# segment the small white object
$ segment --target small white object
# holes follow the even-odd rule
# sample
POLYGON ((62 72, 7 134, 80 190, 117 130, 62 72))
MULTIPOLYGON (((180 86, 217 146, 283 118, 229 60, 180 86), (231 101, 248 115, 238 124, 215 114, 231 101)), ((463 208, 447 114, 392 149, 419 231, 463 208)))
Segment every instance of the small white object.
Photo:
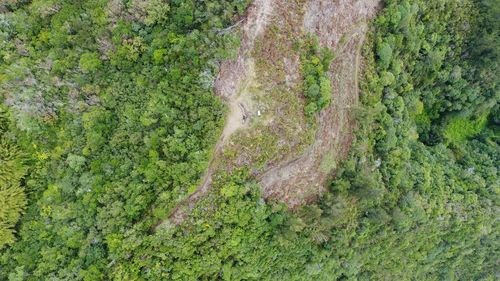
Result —
POLYGON ((261 116, 261 113, 259 109, 257 112, 258 117, 259 116, 261 116))

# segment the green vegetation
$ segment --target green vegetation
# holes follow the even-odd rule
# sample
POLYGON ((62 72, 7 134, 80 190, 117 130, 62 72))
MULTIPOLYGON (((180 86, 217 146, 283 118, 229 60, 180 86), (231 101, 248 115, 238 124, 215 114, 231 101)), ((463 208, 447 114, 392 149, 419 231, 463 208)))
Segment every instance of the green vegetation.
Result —
MULTIPOLYGON (((10 1, 0 4, 0 100, 9 111, 0 113, 0 248, 0 280, 485 280, 498 280, 499 236, 498 216, 500 151, 498 134, 499 122, 498 56, 499 4, 497 0, 467 1, 388 0, 373 24, 373 31, 365 47, 365 65, 356 137, 348 159, 340 166, 328 191, 320 201, 289 213, 284 206, 260 199, 259 188, 248 169, 234 169, 231 173, 217 172, 211 193, 196 204, 190 217, 179 226, 165 225, 155 233, 151 229, 184 198, 206 169, 209 155, 222 126, 224 107, 210 90, 220 60, 232 55, 238 41, 234 34, 219 33, 243 13, 249 1, 227 0, 199 1, 109 1, 99 0, 77 1, 62 0, 10 1)), ((312 113, 325 106, 321 88, 330 59, 313 45, 306 56, 304 88, 307 102, 316 106, 312 113)))
MULTIPOLYGON (((246 1, 169 1, 167 7, 164 1, 56 1, 19 1, 8 4, 5 12, 0 15, 0 86, 1 100, 11 111, 11 122, 9 134, 30 159, 29 173, 21 183, 28 198, 27 212, 17 230, 18 242, 2 251, 0 262, 0 279, 5 280, 10 273, 20 272, 30 280, 51 279, 104 279, 116 270, 109 264, 127 236, 133 233, 141 240, 148 235, 151 227, 177 205, 203 173, 207 165, 209 154, 223 123, 223 106, 200 77, 215 78, 218 62, 230 56, 237 45, 237 39, 233 34, 221 35, 218 31, 229 25, 245 11, 246 1)), ((2 204, 7 209, 8 230, 15 224, 18 211, 2 204)), ((8 194, 21 202, 24 196, 16 192, 8 194)), ((14 205, 23 205, 9 199, 14 205)))
POLYGON ((320 48, 317 39, 311 36, 309 37, 304 44, 305 50, 302 55, 302 70, 304 78, 304 95, 306 99, 305 113, 309 116, 320 111, 331 103, 332 88, 331 81, 328 73, 333 55, 331 51, 325 48, 320 48))

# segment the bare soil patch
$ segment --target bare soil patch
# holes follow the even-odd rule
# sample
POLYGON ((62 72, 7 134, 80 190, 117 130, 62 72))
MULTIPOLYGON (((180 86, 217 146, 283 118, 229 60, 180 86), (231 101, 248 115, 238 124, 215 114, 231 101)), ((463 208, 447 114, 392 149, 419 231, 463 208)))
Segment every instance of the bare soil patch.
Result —
POLYGON ((271 169, 260 176, 260 182, 263 187, 263 197, 271 198, 285 203, 291 208, 315 199, 324 191, 325 182, 338 162, 346 157, 353 139, 353 133, 354 117, 351 109, 358 103, 358 72, 361 54, 361 49, 367 29, 366 21, 375 15, 379 4, 379 0, 372 0, 358 1, 354 0, 324 1, 308 1, 306 8, 303 25, 306 30, 318 36, 320 41, 321 45, 334 50, 335 58, 331 65, 330 72, 333 88, 332 102, 329 107, 320 112, 319 125, 314 144, 301 156, 286 163, 281 164, 271 169))

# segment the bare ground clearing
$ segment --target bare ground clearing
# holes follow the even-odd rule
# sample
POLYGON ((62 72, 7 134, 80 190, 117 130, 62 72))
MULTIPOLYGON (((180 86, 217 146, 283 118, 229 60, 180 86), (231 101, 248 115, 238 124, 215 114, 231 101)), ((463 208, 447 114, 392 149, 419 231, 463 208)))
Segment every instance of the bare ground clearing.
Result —
MULTIPOLYGON (((319 114, 317 130, 312 144, 298 155, 268 162, 264 169, 257 171, 255 175, 262 185, 264 198, 286 203, 291 208, 303 204, 318 197, 323 192, 325 182, 339 161, 346 157, 353 139, 352 132, 354 121, 351 108, 358 102, 358 86, 357 79, 362 46, 367 28, 366 22, 375 15, 380 0, 311 0, 307 1, 265 0, 256 0, 250 7, 241 28, 241 46, 237 58, 223 63, 215 85, 215 93, 224 99, 230 108, 223 132, 216 146, 208 169, 196 191, 183 201, 174 209, 169 217, 171 223, 178 224, 184 220, 189 209, 193 208, 197 200, 209 191, 213 175, 220 166, 218 162, 225 161, 222 155, 232 135, 239 131, 249 130, 247 119, 254 111, 252 101, 247 95, 250 91, 245 90, 253 80, 263 80, 275 76, 275 73, 256 72, 255 59, 264 59, 284 66, 285 75, 280 82, 268 85, 296 85, 301 82, 300 67, 297 56, 280 55, 280 51, 291 46, 273 46, 273 42, 267 42, 267 49, 261 58, 256 50, 259 40, 267 40, 272 28, 276 29, 280 32, 286 30, 288 34, 278 34, 274 36, 300 36, 308 32, 317 35, 321 45, 334 51, 335 57, 330 69, 330 77, 333 85, 332 104, 319 114)), ((279 117, 280 111, 278 107, 274 115, 279 117)), ((283 145, 294 146, 282 140, 283 145)), ((270 120, 276 119, 271 115, 270 120)))

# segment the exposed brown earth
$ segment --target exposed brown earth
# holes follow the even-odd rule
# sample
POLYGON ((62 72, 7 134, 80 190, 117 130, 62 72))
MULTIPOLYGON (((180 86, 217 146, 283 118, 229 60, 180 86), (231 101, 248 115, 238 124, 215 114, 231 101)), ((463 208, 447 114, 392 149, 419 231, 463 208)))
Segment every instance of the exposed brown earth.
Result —
POLYGON ((273 11, 272 0, 255 0, 248 9, 247 16, 242 25, 241 32, 241 44, 237 59, 227 61, 221 65, 220 71, 215 83, 215 90, 216 94, 229 101, 238 93, 242 82, 253 68, 251 66, 252 61, 251 54, 257 38, 262 35, 266 28, 273 11))
POLYGON ((320 112, 319 125, 314 144, 301 156, 271 169, 263 174, 259 179, 263 187, 263 197, 272 198, 285 203, 291 208, 314 199, 323 192, 324 184, 338 161, 346 157, 353 139, 352 130, 354 119, 351 108, 357 103, 357 97, 358 85, 356 80, 359 63, 360 48, 363 42, 366 25, 362 24, 357 31, 349 36, 342 52, 337 53, 337 57, 332 64, 331 78, 335 83, 333 87, 333 101, 329 107, 320 112))
POLYGON ((218 169, 233 165, 237 166, 246 165, 255 169, 249 154, 260 152, 258 148, 240 152, 235 163, 229 164, 223 155, 244 133, 255 134, 287 130, 293 134, 306 133, 300 120, 296 128, 280 128, 280 122, 272 123, 279 118, 282 110, 279 104, 273 109, 266 124, 269 130, 253 130, 248 121, 257 112, 249 88, 253 87, 254 80, 264 84, 261 91, 268 94, 272 87, 297 88, 301 84, 300 63, 298 55, 291 53, 284 54, 293 40, 272 39, 278 36, 286 37, 301 36, 307 32, 318 35, 320 44, 334 51, 335 56, 330 69, 333 91, 331 104, 319 114, 316 132, 311 144, 303 149, 304 144, 296 143, 276 133, 276 137, 281 138, 274 144, 289 147, 290 154, 269 159, 262 168, 256 169, 254 174, 262 185, 264 198, 286 203, 291 208, 315 199, 323 192, 325 182, 331 174, 338 162, 346 157, 353 139, 354 117, 351 110, 358 102, 358 84, 357 80, 361 54, 361 49, 367 29, 367 21, 375 15, 380 0, 311 0, 307 1, 265 0, 256 0, 249 8, 246 18, 241 22, 241 45, 237 58, 223 63, 215 85, 215 93, 224 99, 230 108, 223 132, 216 146, 208 169, 197 190, 174 209, 169 218, 170 222, 177 224, 183 221, 189 209, 193 208, 197 200, 209 191, 213 174, 218 169), (272 65, 279 65, 285 74, 268 73, 255 65, 259 61, 267 61, 272 65), (270 38, 271 29, 278 33, 286 31, 286 34, 275 34, 270 38), (269 40, 276 40, 286 46, 278 46, 269 40), (240 132, 236 141, 230 137, 240 132))
POLYGON ((354 1, 345 0, 341 1, 309 1, 306 7, 303 26, 308 32, 318 35, 321 45, 335 51, 335 58, 330 67, 330 76, 332 80, 333 90, 332 101, 329 107, 320 112, 319 125, 314 144, 302 156, 277 166, 264 173, 259 179, 263 187, 263 197, 272 198, 285 203, 291 208, 304 203, 315 198, 323 192, 325 182, 338 162, 346 157, 353 139, 352 133, 354 120, 351 108, 357 104, 358 98, 358 72, 361 54, 361 49, 367 29, 366 21, 375 15, 378 4, 378 0, 354 1))

